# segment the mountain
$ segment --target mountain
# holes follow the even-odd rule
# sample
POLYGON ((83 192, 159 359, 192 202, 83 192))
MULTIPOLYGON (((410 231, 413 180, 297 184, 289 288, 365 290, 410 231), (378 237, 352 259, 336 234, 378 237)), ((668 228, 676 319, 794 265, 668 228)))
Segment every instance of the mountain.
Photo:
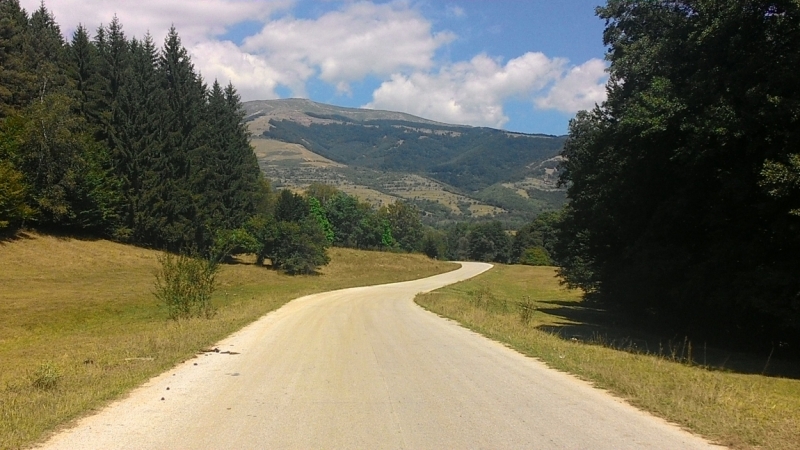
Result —
POLYGON ((262 169, 275 185, 301 189, 313 182, 331 184, 374 204, 384 204, 402 197, 422 208, 429 223, 471 219, 496 218, 518 224, 528 220, 539 212, 560 207, 565 200, 565 192, 556 186, 558 164, 565 137, 536 134, 515 133, 489 128, 447 124, 397 112, 338 107, 301 99, 250 101, 244 104, 247 122, 253 136, 252 141, 262 169))
POLYGON ((287 99, 256 101, 245 102, 246 121, 250 122, 260 118, 268 121, 274 118, 278 120, 314 121, 315 116, 339 116, 354 121, 362 122, 376 120, 393 120, 436 125, 448 125, 400 112, 355 108, 341 107, 319 103, 306 99, 291 98, 287 99))

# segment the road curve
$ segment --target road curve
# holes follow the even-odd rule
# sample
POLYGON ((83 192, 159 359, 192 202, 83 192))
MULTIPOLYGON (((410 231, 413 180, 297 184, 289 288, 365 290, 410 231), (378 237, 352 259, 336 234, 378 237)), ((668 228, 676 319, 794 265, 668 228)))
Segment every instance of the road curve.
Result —
POLYGON ((342 290, 298 298, 217 344, 220 353, 206 353, 148 381, 130 395, 42 444, 45 449, 388 449, 634 449, 695 449, 711 447, 708 443, 658 419, 641 412, 603 392, 421 309, 412 302, 413 295, 475 276, 492 266, 465 262, 460 270, 416 281, 342 290))

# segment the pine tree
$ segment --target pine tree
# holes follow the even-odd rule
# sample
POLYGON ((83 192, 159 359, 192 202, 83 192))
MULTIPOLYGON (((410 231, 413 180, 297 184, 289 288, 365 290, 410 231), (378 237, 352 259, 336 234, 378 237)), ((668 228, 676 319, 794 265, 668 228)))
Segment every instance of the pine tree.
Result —
POLYGON ((193 176, 193 185, 195 197, 198 201, 198 213, 203 226, 203 235, 206 239, 218 230, 226 229, 231 230, 239 228, 255 213, 260 186, 261 173, 250 144, 239 97, 231 84, 224 91, 216 80, 207 96, 202 140, 204 144, 196 150, 196 170, 193 176))
POLYGON ((198 167, 192 167, 192 163, 199 164, 198 158, 200 143, 199 127, 201 123, 204 106, 205 90, 201 79, 195 72, 187 51, 182 45, 174 26, 169 32, 158 62, 158 74, 165 108, 161 116, 161 138, 159 142, 160 150, 152 154, 149 163, 149 169, 143 184, 142 218, 146 218, 141 227, 143 242, 175 250, 196 247, 203 234, 202 224, 198 222, 196 202, 193 192, 191 180, 197 176, 198 167))
POLYGON ((206 248, 217 230, 238 228, 238 226, 228 226, 228 214, 232 212, 227 208, 224 200, 227 174, 231 169, 227 153, 226 115, 224 94, 218 82, 215 81, 207 96, 204 112, 202 132, 202 145, 194 149, 192 156, 192 168, 191 181, 193 194, 197 204, 197 219, 200 224, 199 246, 206 248))
POLYGON ((21 8, 18 0, 0 0, 0 119, 26 106, 30 101, 29 95, 30 90, 22 87, 33 83, 33 74, 29 69, 24 51, 27 43, 26 37, 29 19, 26 12, 21 8))
POLYGON ((243 223, 255 212, 261 187, 262 174, 256 157, 250 142, 250 134, 244 122, 245 113, 240 97, 230 82, 223 92, 226 106, 226 133, 228 147, 227 151, 230 167, 224 190, 226 194, 224 201, 228 208, 230 221, 227 225, 229 227, 238 226, 243 223))
POLYGON ((126 207, 123 217, 124 228, 119 231, 126 237, 153 243, 146 237, 149 225, 152 221, 149 209, 145 206, 148 198, 147 189, 153 189, 158 186, 159 178, 156 172, 163 147, 162 142, 161 122, 164 106, 159 75, 157 71, 158 53, 150 34, 141 41, 134 39, 130 42, 130 58, 120 91, 118 103, 120 124, 117 134, 117 141, 121 154, 128 155, 127 171, 122 174, 126 207))
POLYGON ((52 14, 42 5, 29 17, 16 0, 0 0, 0 166, 6 181, 0 187, 0 224, 5 227, 36 214, 35 220, 41 224, 89 229, 118 238, 173 250, 209 251, 220 231, 241 231, 253 214, 271 209, 268 191, 251 147, 240 98, 231 83, 224 89, 217 81, 209 91, 194 67, 174 28, 170 30, 160 53, 149 36, 128 41, 117 18, 98 28, 93 40, 83 25, 78 27, 67 45, 52 14))
MULTIPOLYGON (((124 125, 124 118, 120 108, 121 98, 121 92, 126 81, 130 57, 129 46, 118 18, 114 17, 108 27, 99 27, 95 41, 97 55, 92 68, 96 74, 87 81, 91 85, 86 88, 91 91, 94 97, 89 114, 98 127, 98 139, 104 142, 110 150, 116 173, 124 180, 134 164, 132 155, 128 152, 121 141, 121 129, 124 125)), ((125 190, 130 189, 126 182, 125 190)))
POLYGON ((40 100, 49 93, 64 93, 68 92, 67 59, 66 44, 61 34, 60 28, 56 22, 54 16, 42 5, 31 15, 27 35, 26 51, 29 55, 29 63, 34 75, 34 85, 28 85, 27 89, 34 90, 27 95, 40 100))
POLYGON ((83 25, 79 25, 73 34, 72 39, 68 47, 68 75, 72 79, 74 87, 74 96, 76 99, 78 112, 85 118, 89 118, 90 110, 92 103, 95 99, 97 94, 93 90, 93 84, 97 71, 96 65, 98 56, 96 47, 92 44, 87 31, 83 25))

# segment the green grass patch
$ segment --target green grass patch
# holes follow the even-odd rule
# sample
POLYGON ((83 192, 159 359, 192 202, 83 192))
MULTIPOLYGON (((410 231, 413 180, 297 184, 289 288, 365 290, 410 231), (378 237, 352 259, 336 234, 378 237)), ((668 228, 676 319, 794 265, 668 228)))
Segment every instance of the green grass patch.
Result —
POLYGON ((0 448, 21 448, 42 440, 52 431, 122 395, 148 379, 194 356, 199 351, 294 298, 312 293, 348 287, 408 280, 453 270, 456 265, 430 260, 425 256, 331 249, 331 262, 319 275, 291 277, 254 265, 251 260, 223 266, 217 275, 218 287, 211 300, 217 314, 211 319, 168 320, 168 309, 153 296, 159 253, 101 240, 92 241, 24 234, 11 241, 0 242, 0 374, 0 448))
POLYGON ((478 277, 417 297, 417 303, 434 312, 543 361, 553 368, 574 374, 625 399, 639 407, 718 443, 736 448, 796 449, 800 440, 800 379, 759 375, 766 369, 789 372, 795 365, 752 356, 728 354, 727 358, 720 357, 725 352, 694 346, 686 340, 662 340, 615 326, 613 316, 581 304, 579 291, 567 290, 559 285, 553 267, 499 266, 478 277), (716 361, 703 364, 703 358, 716 361))

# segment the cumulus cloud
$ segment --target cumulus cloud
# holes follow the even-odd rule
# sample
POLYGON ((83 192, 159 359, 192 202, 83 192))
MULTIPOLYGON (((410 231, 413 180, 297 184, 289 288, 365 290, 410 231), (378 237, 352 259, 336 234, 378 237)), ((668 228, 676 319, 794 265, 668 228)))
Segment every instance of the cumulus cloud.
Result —
POLYGON ((432 67, 434 54, 438 48, 454 39, 454 34, 447 32, 433 33, 431 23, 404 2, 377 4, 369 2, 348 3, 342 10, 329 12, 314 20, 287 17, 268 23, 260 33, 244 40, 243 50, 252 53, 263 54, 272 65, 296 74, 318 73, 320 79, 335 86, 342 91, 347 91, 350 82, 360 80, 369 75, 383 77, 402 70, 425 70, 432 67))
POLYGON ((279 70, 272 66, 262 56, 246 53, 231 42, 208 41, 194 46, 191 51, 193 60, 197 63, 205 79, 210 81, 216 79, 223 83, 232 82, 243 99, 274 99, 279 97, 276 91, 278 85, 290 86, 292 90, 302 96, 304 92, 304 84, 297 81, 308 77, 311 73, 293 74, 283 70, 279 70))
MULTIPOLYGON (((367 1, 346 2, 314 19, 300 19, 287 15, 275 19, 276 12, 291 11, 294 0, 206 0, 199 2, 192 0, 141 0, 134 2, 121 2, 104 0, 62 0, 46 6, 55 15, 67 39, 80 22, 91 31, 101 24, 108 24, 115 15, 119 18, 126 36, 142 36, 149 31, 159 44, 172 24, 176 27, 195 64, 207 79, 219 78, 223 82, 232 81, 245 98, 275 98, 277 85, 288 87, 294 96, 304 96, 306 83, 314 76, 334 86, 342 93, 349 92, 350 83, 372 76, 387 78, 391 73, 432 69, 436 50, 456 38, 451 32, 433 33, 431 22, 408 3, 402 0, 378 4, 367 1), (230 28, 245 21, 264 23, 260 32, 246 38, 241 46, 218 39, 230 28)), ((39 0, 23 0, 22 4, 29 12, 39 7, 39 0)))
MULTIPOLYGON (((224 33, 228 27, 246 20, 267 20, 275 12, 290 7, 294 2, 290 0, 273 0, 256 2, 248 0, 172 0, 168 1, 157 0, 118 1, 112 0, 61 0, 46 2, 46 7, 54 14, 65 35, 69 37, 78 24, 83 24, 88 30, 93 31, 101 24, 108 24, 116 14, 122 24, 124 32, 130 37, 142 37, 149 31, 158 42, 163 39, 170 26, 174 25, 178 30, 185 45, 192 45, 224 33)), ((20 0, 21 5, 30 13, 38 9, 41 0, 20 0)))
POLYGON ((504 64, 484 54, 479 55, 467 62, 459 62, 444 67, 436 74, 416 73, 410 75, 394 74, 389 81, 384 82, 373 94, 373 100, 365 107, 377 109, 396 109, 444 122, 496 127, 502 127, 509 120, 503 110, 503 103, 512 98, 529 98, 549 85, 558 84, 565 71, 567 60, 562 58, 549 58, 543 54, 530 52, 511 60, 504 64))
MULTIPOLYGON (((267 22, 277 12, 288 9, 294 4, 294 0, 266 0, 262 1, 240 0, 172 0, 168 1, 158 0, 117 1, 103 0, 61 0, 47 3, 46 7, 54 14, 66 38, 70 39, 78 24, 83 24, 91 34, 102 24, 107 25, 116 15, 122 25, 124 34, 129 37, 141 37, 150 32, 158 46, 162 43, 170 27, 174 25, 178 31, 183 44, 188 50, 196 66, 207 81, 218 79, 222 83, 233 82, 244 99, 266 99, 277 98, 276 87, 280 84, 288 86, 300 94, 304 94, 304 85, 296 80, 306 80, 312 73, 308 71, 292 72, 290 68, 274 66, 262 56, 245 52, 231 42, 221 41, 218 37, 237 24, 247 21, 267 22)), ((30 13, 38 9, 41 0, 22 0, 21 5, 30 13)))
POLYGON ((592 59, 581 65, 571 68, 566 75, 558 80, 545 96, 536 99, 535 104, 542 109, 554 109, 568 113, 572 113, 582 110, 592 109, 594 105, 602 103, 606 98, 605 84, 607 79, 606 65, 602 60, 592 59))

